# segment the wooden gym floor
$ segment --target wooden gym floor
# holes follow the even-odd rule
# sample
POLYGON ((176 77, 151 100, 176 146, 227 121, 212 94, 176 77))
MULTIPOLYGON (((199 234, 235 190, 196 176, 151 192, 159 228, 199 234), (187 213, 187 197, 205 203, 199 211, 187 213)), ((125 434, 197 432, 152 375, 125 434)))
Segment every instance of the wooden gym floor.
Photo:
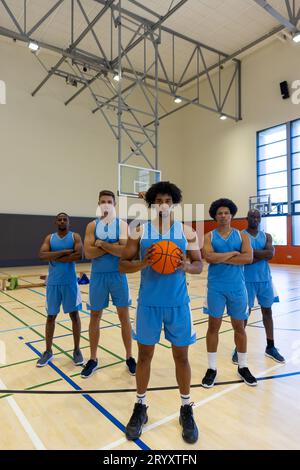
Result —
MULTIPOLYGON (((100 370, 88 380, 80 379, 80 368, 74 366, 71 360, 73 346, 71 324, 68 315, 60 314, 56 326, 54 343, 55 359, 52 364, 41 369, 34 367, 39 353, 44 351, 45 287, 31 288, 27 277, 22 281, 30 286, 26 289, 0 292, 0 347, 6 347, 6 364, 0 364, 0 389, 21 389, 41 391, 107 390, 111 393, 63 394, 0 394, 0 449, 154 449, 299 449, 300 409, 299 391, 300 385, 300 267, 272 266, 273 278, 282 301, 273 308, 276 344, 288 362, 283 366, 264 356, 265 336, 260 310, 256 308, 252 313, 247 330, 248 336, 249 367, 261 379, 257 388, 251 388, 239 382, 231 357, 233 346, 233 333, 229 319, 225 315, 221 331, 218 358, 218 384, 210 391, 198 386, 207 368, 205 341, 207 318, 202 311, 206 280, 206 268, 200 276, 188 276, 191 304, 198 341, 190 350, 190 360, 192 368, 192 398, 195 403, 194 413, 200 430, 200 438, 196 445, 190 446, 182 441, 178 417, 180 402, 178 389, 148 391, 149 421, 140 440, 136 442, 126 442, 123 431, 131 414, 135 398, 135 379, 127 373, 124 362, 124 354, 118 317, 113 306, 109 306, 103 316, 99 349, 100 370), (133 391, 117 392, 122 389, 133 391)), ((150 387, 176 387, 171 349, 162 333, 153 361, 150 387)), ((89 286, 81 286, 83 300, 81 348, 87 360, 89 355, 88 331, 89 317, 86 307, 89 286)), ((130 275, 129 280, 133 301, 130 315, 133 320, 140 275, 130 275)), ((46 268, 2 268, 1 273, 15 274, 46 273, 46 268)), ((90 266, 81 266, 79 270, 89 272, 90 266)), ((32 283, 40 281, 38 277, 29 279, 32 283)))

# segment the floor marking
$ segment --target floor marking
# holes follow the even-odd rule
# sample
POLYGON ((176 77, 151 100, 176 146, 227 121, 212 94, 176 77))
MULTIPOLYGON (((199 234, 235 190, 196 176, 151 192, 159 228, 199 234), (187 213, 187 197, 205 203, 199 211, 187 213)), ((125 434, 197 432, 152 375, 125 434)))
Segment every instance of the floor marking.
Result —
MULTIPOLYGON (((229 387, 222 391, 216 393, 207 398, 195 403, 193 408, 197 408, 201 407, 214 400, 244 385, 244 382, 240 382, 242 383, 235 384, 229 387)), ((143 434, 159 427, 179 417, 179 412, 177 412, 147 426, 143 430, 143 434)), ((99 449, 100 450, 109 450, 114 448, 122 444, 127 442, 127 438, 123 438, 113 442, 106 446, 99 449)), ((278 364, 256 375, 260 377, 266 374, 283 366, 283 364, 278 364)), ((292 361, 292 359, 288 359, 284 365, 292 361)))
MULTIPOLYGON (((46 447, 36 433, 27 419, 19 406, 13 397, 7 397, 5 399, 14 413, 18 419, 21 425, 36 449, 39 450, 46 450, 46 447)), ((8 388, 6 386, 0 378, 0 386, 4 389, 8 388)))

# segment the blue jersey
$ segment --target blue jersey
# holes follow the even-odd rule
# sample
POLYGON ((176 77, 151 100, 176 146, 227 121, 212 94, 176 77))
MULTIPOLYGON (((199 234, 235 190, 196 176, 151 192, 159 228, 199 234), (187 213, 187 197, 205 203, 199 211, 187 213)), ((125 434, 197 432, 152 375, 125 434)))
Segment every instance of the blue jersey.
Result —
MULTIPOLYGON (((171 274, 158 274, 150 265, 141 271, 141 282, 139 292, 138 301, 139 305, 147 306, 166 307, 175 307, 190 303, 187 290, 186 277, 185 272, 178 270, 171 274)), ((181 249, 183 253, 186 253, 188 243, 183 230, 182 222, 175 221, 169 230, 162 236, 150 221, 143 226, 143 233, 140 242, 140 256, 143 260, 146 250, 153 244, 162 240, 172 241, 181 249)))
MULTIPOLYGON (((49 264, 49 270, 47 282, 47 285, 69 285, 77 282, 75 262, 71 262, 65 263, 57 261, 50 261, 49 264)), ((66 236, 62 238, 56 233, 52 233, 50 240, 50 251, 60 251, 65 250, 74 249, 74 236, 73 232, 69 232, 66 236)))
MULTIPOLYGON (((208 283, 209 287, 221 288, 225 286, 230 287, 231 291, 241 286, 245 282, 244 275, 244 265, 232 265, 224 263, 218 264, 209 264, 208 273, 208 283)), ((230 235, 225 240, 216 229, 211 232, 211 243, 213 248, 216 253, 224 253, 234 251, 241 252, 242 242, 242 238, 240 232, 236 229, 232 228, 230 235)))
MULTIPOLYGON (((118 218, 114 218, 109 224, 105 224, 99 219, 95 219, 95 240, 102 240, 108 243, 115 243, 119 241, 120 237, 120 221, 118 218)), ((92 260, 92 272, 119 272, 119 265, 120 257, 108 253, 104 255, 99 257, 92 260)))
MULTIPOLYGON (((270 270, 269 265, 267 260, 260 260, 260 261, 250 265, 245 265, 245 282, 267 282, 272 279, 270 270)), ((265 232, 259 231, 255 237, 250 234, 247 230, 243 230, 249 237, 253 250, 264 250, 266 245, 267 239, 265 232)))

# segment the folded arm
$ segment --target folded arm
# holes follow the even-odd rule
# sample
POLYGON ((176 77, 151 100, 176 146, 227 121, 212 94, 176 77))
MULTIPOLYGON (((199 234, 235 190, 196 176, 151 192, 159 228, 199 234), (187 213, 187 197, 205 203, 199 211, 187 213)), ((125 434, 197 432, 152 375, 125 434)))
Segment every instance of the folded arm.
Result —
POLYGON ((106 254, 107 253, 103 249, 96 246, 95 245, 96 240, 95 237, 95 222, 93 221, 88 224, 86 230, 84 242, 84 249, 85 257, 90 260, 93 259, 100 257, 106 254))
POLYGON ((204 259, 210 264, 214 264, 229 263, 227 262, 241 253, 234 251, 223 253, 218 253, 214 251, 211 241, 211 232, 210 232, 205 235, 204 240, 204 245, 202 250, 204 259))
POLYGON ((121 257, 127 242, 128 236, 128 226, 126 222, 122 221, 120 221, 120 237, 118 242, 116 243, 110 243, 100 240, 96 240, 95 245, 96 247, 101 249, 106 252, 118 257, 121 257))
POLYGON ((273 245, 272 237, 271 235, 267 233, 266 236, 267 239, 265 248, 262 250, 254 250, 253 253, 253 264, 262 260, 267 260, 267 261, 272 259, 275 253, 275 249, 273 245))
POLYGON ((58 261, 59 259, 69 255, 73 253, 73 250, 67 250, 51 251, 50 243, 51 235, 50 233, 45 239, 43 242, 39 252, 39 259, 43 261, 47 261, 49 262, 54 261, 58 261))
POLYGON ((236 265, 240 265, 251 264, 253 260, 253 252, 249 238, 245 233, 241 232, 242 244, 241 248, 241 252, 226 262, 226 264, 236 265))
POLYGON ((82 241, 80 236, 78 233, 74 233, 74 249, 72 253, 68 255, 66 255, 58 259, 59 260, 56 261, 65 263, 77 261, 81 260, 83 256, 83 250, 82 241))

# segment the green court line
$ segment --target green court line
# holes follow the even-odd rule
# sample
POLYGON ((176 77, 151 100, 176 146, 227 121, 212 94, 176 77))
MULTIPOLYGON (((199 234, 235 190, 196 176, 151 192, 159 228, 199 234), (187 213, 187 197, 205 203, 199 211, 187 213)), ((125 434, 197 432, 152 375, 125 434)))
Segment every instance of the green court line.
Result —
MULTIPOLYGON (((25 390, 31 390, 43 387, 44 386, 62 381, 64 380, 61 378, 57 379, 42 383, 32 386, 25 388, 25 390)), ((104 366, 100 366, 99 369, 102 369, 125 362, 125 360, 121 360, 104 366)), ((14 395, 12 394, 5 394, 0 396, 0 400, 1 399, 14 395)), ((80 375, 82 373, 81 372, 74 374, 70 375, 70 377, 76 377, 80 375)))
MULTIPOLYGON (((32 327, 17 316, 1 305, 0 306, 1 308, 18 321, 22 323, 24 325, 29 327, 29 329, 39 336, 41 338, 45 340, 45 337, 40 333, 32 327)), ((72 359, 72 356, 67 353, 62 349, 54 343, 53 342, 53 346, 57 349, 63 353, 71 359, 72 359)))
MULTIPOLYGON (((5 295, 19 303, 24 306, 30 309, 45 318, 48 317, 32 307, 17 299, 13 297, 5 292, 4 295, 5 295)), ((98 349, 99 348, 105 351, 115 357, 117 359, 122 360, 124 359, 111 351, 103 347, 98 345, 98 349)), ((24 322, 19 318, 13 314, 11 313, 13 312, 6 311, 9 313, 25 325, 30 326, 24 322)), ((71 332, 73 330, 65 325, 59 325, 63 328, 71 332)), ((41 338, 45 339, 45 337, 41 334, 35 330, 30 327, 33 331, 37 333, 41 338)), ((89 339, 84 336, 81 333, 80 337, 89 342, 89 339)), ((63 351, 61 348, 57 347, 59 350, 63 351)), ((1 307, 4 309, 3 305, 1 307)))
MULTIPOLYGON (((59 378, 61 379, 57 379, 40 384, 39 384, 25 388, 25 390, 31 390, 47 385, 62 381, 63 379, 59 378)), ((5 394, 0 396, 0 400, 1 399, 14 395, 12 394, 5 394)))
MULTIPOLYGON (((115 323, 113 323, 107 320, 103 319, 103 316, 100 320, 113 326, 115 326, 121 328, 121 324, 115 323)), ((163 347, 167 349, 169 349, 173 348, 160 342, 156 344, 158 344, 163 347)), ((107 308, 106 308, 102 310, 118 315, 116 314, 118 313, 114 311, 107 308)), ((32 308, 33 307, 27 306, 30 308, 40 314, 46 317, 46 316, 32 308)), ((89 293, 82 291, 80 292, 83 294, 89 295, 87 294, 89 293)), ((18 302, 23 303, 12 297, 10 298, 12 298, 18 302)), ((131 321, 133 321, 135 320, 130 317, 129 317, 131 321)), ((99 347, 104 350, 105 350, 103 347, 99 346, 97 347, 99 347)), ((43 290, 44 289, 46 288, 42 286, 43 290)), ((84 338, 83 336, 80 337, 84 338)), ((57 323, 61 324, 58 322, 57 322, 57 323)), ((65 328, 69 329, 66 327, 65 327, 65 328)), ((112 351, 111 354, 113 354, 112 351)))

